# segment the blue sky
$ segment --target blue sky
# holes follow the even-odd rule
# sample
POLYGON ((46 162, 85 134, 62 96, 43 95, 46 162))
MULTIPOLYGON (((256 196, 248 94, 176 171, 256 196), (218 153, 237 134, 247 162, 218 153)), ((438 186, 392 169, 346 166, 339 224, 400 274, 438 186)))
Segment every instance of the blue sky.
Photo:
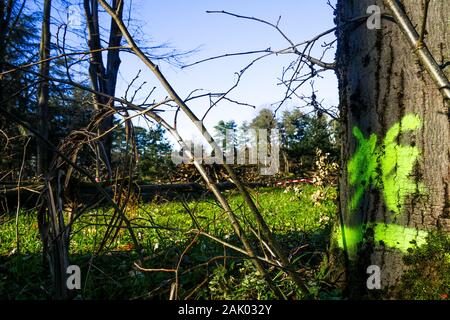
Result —
MULTIPOLYGON (((327 0, 284 0, 280 1, 268 0, 226 0, 152 1, 134 0, 132 14, 136 25, 142 24, 141 32, 136 32, 135 36, 151 46, 167 42, 172 47, 182 51, 197 49, 195 53, 182 59, 186 64, 210 57, 227 53, 264 49, 269 47, 276 49, 288 48, 288 43, 273 29, 266 25, 221 14, 207 14, 206 10, 224 10, 239 14, 252 16, 275 22, 281 16, 280 27, 294 43, 309 39, 317 34, 334 26, 332 9, 326 4, 327 0)), ((258 110, 280 100, 284 93, 283 86, 277 84, 283 68, 296 57, 272 56, 259 62, 245 73, 238 88, 230 94, 231 98, 257 106, 257 110, 224 102, 211 111, 205 120, 207 127, 211 128, 220 120, 234 120, 239 123, 245 120, 249 120, 257 114, 258 110)), ((183 69, 164 63, 159 64, 162 71, 182 97, 187 97, 192 90, 199 89, 215 92, 223 92, 232 86, 236 78, 235 72, 239 71, 251 61, 251 56, 238 56, 211 61, 183 69)), ((125 55, 122 59, 121 73, 119 79, 119 95, 142 68, 141 76, 135 87, 144 81, 148 82, 141 96, 146 95, 153 85, 157 85, 153 77, 138 60, 130 55, 125 55)), ((319 97, 324 99, 324 106, 338 105, 336 76, 331 70, 324 74, 324 79, 316 79, 315 84, 319 97)), ((179 128, 185 138, 197 135, 196 131, 184 118, 180 117, 179 128)), ((209 105, 208 100, 204 99, 189 104, 200 118, 209 105)), ((157 100, 166 96, 165 92, 156 90, 153 97, 157 100)), ((330 51, 325 60, 332 61, 335 53, 330 51)), ((291 108, 296 105, 296 101, 291 101, 287 107, 291 108)), ((174 114, 169 112, 164 116, 170 119, 174 114)), ((322 42, 333 38, 329 37, 318 43, 319 50, 322 42)), ((307 93, 310 87, 306 85, 307 93)))
MULTIPOLYGON (((266 25, 221 14, 207 14, 206 10, 223 10, 242 15, 254 16, 275 23, 281 15, 279 26, 294 43, 299 43, 333 27, 333 13, 326 0, 196 0, 184 1, 180 0, 162 1, 133 0, 131 16, 134 20, 131 29, 142 45, 151 46, 167 43, 173 48, 182 51, 197 50, 192 54, 183 58, 185 64, 222 54, 258 50, 269 48, 282 49, 290 46, 276 30, 266 25)), ((251 120, 261 108, 267 107, 283 98, 285 90, 283 85, 277 85, 283 69, 297 56, 270 56, 260 61, 245 73, 241 80, 239 87, 230 94, 230 98, 256 106, 256 109, 224 102, 220 104, 210 112, 205 120, 206 126, 212 130, 219 120, 234 120, 239 124, 246 120, 251 120)), ((218 92, 225 92, 235 83, 237 73, 255 57, 247 55, 227 58, 207 62, 184 69, 163 62, 158 64, 163 73, 181 97, 187 97, 193 90, 203 89, 197 93, 218 92)), ((153 87, 158 85, 154 77, 138 59, 130 54, 121 54, 122 63, 120 71, 117 95, 121 97, 132 80, 141 69, 141 74, 130 91, 131 93, 145 81, 148 82, 138 94, 135 102, 141 101, 153 87)), ((336 78, 332 70, 322 74, 324 78, 315 80, 315 87, 318 91, 318 99, 324 99, 324 106, 336 106, 338 102, 336 78)), ((189 139, 197 135, 197 130, 181 115, 178 126, 183 137, 189 139)), ((200 118, 209 106, 209 100, 203 99, 188 104, 200 118)), ((312 50, 312 55, 321 56, 320 45, 325 41, 333 40, 333 34, 316 43, 317 50, 312 50)), ((159 87, 151 97, 157 101, 163 99, 168 95, 159 87)), ((329 51, 325 57, 324 61, 334 61, 334 51, 329 51)), ((286 108, 294 108, 300 102, 293 100, 288 103, 286 108)), ((174 112, 168 112, 163 115, 168 120, 173 118, 174 112)), ((310 85, 305 85, 305 94, 310 93, 310 85)), ((144 122, 136 120, 136 124, 144 126, 144 122)))

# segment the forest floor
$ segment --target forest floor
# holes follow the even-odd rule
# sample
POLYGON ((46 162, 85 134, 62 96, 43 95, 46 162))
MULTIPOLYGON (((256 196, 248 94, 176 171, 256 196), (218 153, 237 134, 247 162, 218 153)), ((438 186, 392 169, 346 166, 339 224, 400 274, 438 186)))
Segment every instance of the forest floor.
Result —
MULTIPOLYGON (((138 259, 129 234, 125 228, 121 229, 114 240, 99 254, 95 254, 101 242, 113 212, 110 208, 98 208, 83 215, 74 223, 70 245, 70 262, 81 267, 82 287, 76 294, 76 299, 168 299, 175 274, 172 270, 179 265, 178 274, 179 286, 178 297, 194 299, 272 299, 276 298, 261 278, 249 260, 241 254, 203 235, 199 235, 194 242, 192 229, 200 229, 204 232, 236 246, 242 247, 233 232, 224 212, 212 198, 205 198, 201 200, 188 198, 175 201, 156 200, 152 203, 137 203, 125 212, 132 224, 135 233, 145 252, 144 269, 167 269, 153 272, 138 270, 134 264, 138 259)), ((339 299, 341 294, 332 284, 326 282, 327 270, 327 253, 332 225, 336 214, 336 189, 332 187, 319 187, 307 184, 286 188, 261 188, 253 190, 252 194, 264 217, 277 238, 288 252, 292 263, 301 273, 310 291, 306 296, 300 293, 285 274, 276 269, 270 269, 270 277, 289 299, 339 299)), ((46 299, 50 297, 50 280, 42 262, 41 245, 35 211, 21 212, 19 220, 20 254, 16 248, 16 223, 14 215, 0 216, 0 299, 46 299)), ((248 234, 252 234, 248 226, 255 225, 240 195, 231 190, 226 192, 232 206, 248 234)), ((256 237, 250 237, 255 247, 261 246, 256 237)))

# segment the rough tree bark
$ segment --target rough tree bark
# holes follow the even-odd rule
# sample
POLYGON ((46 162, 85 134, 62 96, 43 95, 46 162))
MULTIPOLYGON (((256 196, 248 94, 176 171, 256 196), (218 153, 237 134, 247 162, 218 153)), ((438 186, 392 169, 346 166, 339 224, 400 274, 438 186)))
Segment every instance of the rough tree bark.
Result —
MULTIPOLYGON (((339 82, 340 104, 343 119, 342 172, 340 183, 340 203, 343 226, 341 230, 343 237, 340 245, 347 251, 349 284, 355 296, 366 293, 367 266, 378 265, 381 271, 381 287, 392 295, 405 268, 402 256, 414 241, 421 245, 429 231, 440 229, 450 232, 449 202, 450 198, 450 134, 448 105, 434 82, 419 60, 398 25, 388 17, 383 18, 379 29, 368 29, 365 18, 361 23, 345 23, 350 20, 366 15, 368 7, 375 4, 380 7, 383 13, 391 14, 381 0, 339 0, 336 13, 338 45, 337 54, 337 74, 339 82)), ((447 1, 430 1, 424 42, 443 69, 450 58, 450 32, 448 22, 450 8, 447 1)), ((419 33, 424 14, 423 1, 404 0, 400 3, 419 33)), ((444 70, 448 78, 450 71, 448 67, 444 70)))

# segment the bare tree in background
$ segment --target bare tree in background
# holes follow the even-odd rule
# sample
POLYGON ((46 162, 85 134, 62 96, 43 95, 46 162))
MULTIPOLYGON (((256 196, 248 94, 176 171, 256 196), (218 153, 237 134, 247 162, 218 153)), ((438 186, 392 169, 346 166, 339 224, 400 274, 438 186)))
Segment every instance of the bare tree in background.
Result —
MULTIPOLYGON (((40 74, 44 79, 49 77, 50 71, 50 61, 47 60, 50 56, 50 44, 51 38, 50 23, 52 0, 44 0, 43 15, 41 34, 40 51, 39 57, 42 62, 40 65, 40 74)), ((38 102, 39 128, 40 134, 47 139, 49 135, 49 91, 49 84, 48 80, 43 80, 40 84, 38 90, 38 102)), ((45 143, 37 143, 37 174, 41 175, 45 174, 48 167, 50 154, 45 143)))
MULTIPOLYGON (((45 205, 41 206, 38 211, 38 224, 43 246, 43 253, 44 263, 48 268, 53 281, 56 299, 66 299, 68 295, 66 284, 66 270, 69 264, 67 239, 61 236, 64 228, 64 219, 61 208, 57 208, 59 192, 54 189, 57 185, 49 174, 50 157, 51 153, 48 146, 41 140, 37 140, 37 174, 44 176, 45 185, 43 196, 45 205)), ((39 58, 41 62, 39 74, 43 81, 40 82, 38 89, 38 113, 39 117, 38 126, 38 132, 43 139, 49 140, 49 87, 50 63, 49 59, 50 55, 51 34, 50 27, 51 12, 52 4, 51 0, 44 0, 39 58)))
MULTIPOLYGON (((103 48, 101 34, 101 23, 99 19, 99 5, 97 0, 84 0, 84 7, 89 35, 88 46, 91 53, 89 72, 92 87, 95 91, 110 96, 115 96, 117 77, 121 61, 119 56, 120 52, 119 48, 122 38, 122 34, 115 21, 111 18, 109 33, 107 60, 105 65, 101 49, 103 48)), ((111 113, 111 105, 113 101, 103 95, 93 94, 94 106, 96 110, 111 113)), ((101 157, 106 163, 107 167, 111 162, 111 155, 112 139, 111 135, 107 135, 103 140, 104 150, 98 150, 101 157)), ((100 127, 100 133, 109 130, 113 125, 113 115, 111 114, 104 118, 100 127)), ((121 19, 123 13, 124 1, 118 0, 113 0, 111 6, 115 12, 121 19)))

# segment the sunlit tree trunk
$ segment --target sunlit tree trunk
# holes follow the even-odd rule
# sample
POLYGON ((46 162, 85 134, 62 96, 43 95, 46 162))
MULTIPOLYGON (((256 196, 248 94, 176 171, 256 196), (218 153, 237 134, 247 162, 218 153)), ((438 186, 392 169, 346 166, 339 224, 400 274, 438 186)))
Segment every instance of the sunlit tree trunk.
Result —
MULTIPOLYGON (((381 287, 391 292, 398 283, 405 267, 401 257, 413 243, 423 244, 429 231, 440 229, 450 232, 449 206, 450 196, 449 177, 450 147, 449 109, 441 93, 409 44, 397 24, 389 17, 381 18, 381 28, 369 29, 366 18, 349 24, 352 19, 365 16, 369 6, 377 4, 383 13, 391 14, 381 0, 339 0, 336 15, 338 43, 337 56, 337 75, 339 80, 340 106, 343 120, 342 169, 340 184, 340 205, 343 224, 340 245, 347 253, 349 285, 355 295, 367 293, 366 280, 369 276, 366 272, 369 265, 379 266, 381 273, 381 287)), ((450 7, 447 1, 431 1, 429 6, 425 42, 437 62, 443 66, 450 60, 450 31, 449 27, 450 7)), ((419 33, 424 11, 423 0, 401 0, 405 10, 419 33)), ((448 65, 445 71, 448 77, 450 70, 448 65)))

